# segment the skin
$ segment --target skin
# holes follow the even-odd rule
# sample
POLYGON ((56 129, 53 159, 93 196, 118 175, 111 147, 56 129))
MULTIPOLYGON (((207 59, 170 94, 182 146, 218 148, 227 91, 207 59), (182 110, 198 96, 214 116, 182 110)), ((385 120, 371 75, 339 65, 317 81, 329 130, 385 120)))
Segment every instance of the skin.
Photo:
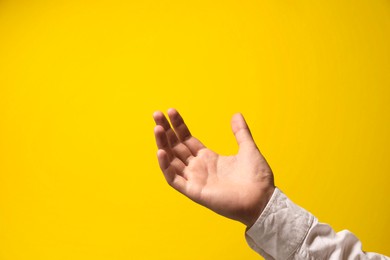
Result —
POLYGON ((205 147, 197 138, 193 137, 180 114, 174 109, 168 109, 169 121, 161 111, 157 111, 152 115, 156 123, 154 133, 158 149, 157 156, 160 167, 168 184, 178 191, 194 201, 225 217, 239 221, 249 227, 255 223, 271 197, 275 188, 273 173, 266 160, 257 147, 244 118, 240 113, 233 115, 231 122, 232 129, 239 147, 238 154, 230 156, 222 156, 205 147))

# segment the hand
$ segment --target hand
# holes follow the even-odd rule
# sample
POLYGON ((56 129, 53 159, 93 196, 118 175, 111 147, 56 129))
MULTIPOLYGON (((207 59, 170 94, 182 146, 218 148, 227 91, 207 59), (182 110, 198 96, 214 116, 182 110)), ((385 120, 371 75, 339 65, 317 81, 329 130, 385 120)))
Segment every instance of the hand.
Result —
POLYGON ((249 227, 253 225, 267 204, 272 195, 275 188, 273 174, 271 169, 255 144, 249 129, 242 115, 237 113, 232 117, 231 126, 239 147, 238 153, 233 156, 222 156, 206 148, 199 140, 192 136, 188 128, 179 113, 174 109, 169 109, 168 113, 173 129, 163 113, 157 110, 153 115, 156 125, 154 131, 158 149, 157 156, 160 167, 168 184, 194 201, 224 216, 241 222, 249 227))

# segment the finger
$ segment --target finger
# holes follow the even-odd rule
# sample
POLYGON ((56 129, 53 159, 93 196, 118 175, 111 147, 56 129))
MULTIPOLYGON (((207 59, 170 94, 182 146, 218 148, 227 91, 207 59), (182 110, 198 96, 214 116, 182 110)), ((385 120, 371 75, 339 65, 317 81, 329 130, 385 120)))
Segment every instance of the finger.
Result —
POLYGON ((186 145, 193 155, 193 156, 197 156, 198 152, 202 149, 206 148, 197 138, 193 137, 192 137, 184 142, 185 146, 186 145))
POLYGON ((164 115, 160 112, 155 112, 154 117, 157 124, 155 128, 156 141, 159 148, 164 150, 168 152, 168 156, 172 161, 172 158, 176 157, 180 159, 184 164, 188 165, 189 161, 193 156, 192 153, 186 145, 182 143, 177 139, 176 135, 170 126, 164 115), (172 145, 172 140, 170 143, 168 135, 169 131, 171 134, 171 138, 176 144, 172 145))
POLYGON ((171 159, 171 164, 176 171, 176 175, 177 174, 183 177, 187 180, 188 178, 188 176, 185 171, 186 166, 187 165, 180 160, 181 159, 175 158, 172 161, 171 159))
POLYGON ((192 136, 188 128, 180 114, 179 114, 177 110, 176 110, 172 108, 168 110, 168 115, 178 138, 185 144, 194 156, 196 156, 199 150, 200 150, 206 147, 197 139, 192 136))
POLYGON ((170 146, 169 146, 167 138, 164 129, 159 125, 155 127, 155 133, 156 141, 158 148, 159 149, 163 150, 167 155, 170 163, 177 169, 177 173, 181 175, 183 175, 184 170, 186 166, 186 165, 180 158, 176 158, 170 146))
POLYGON ((249 128, 242 114, 238 113, 234 115, 233 116, 231 122, 231 126, 237 142, 239 146, 241 146, 245 144, 250 145, 255 145, 255 143, 252 136, 249 128))
POLYGON ((184 141, 190 138, 191 136, 191 134, 183 119, 177 110, 171 108, 171 109, 168 110, 168 115, 172 124, 173 127, 180 141, 184 141))
POLYGON ((166 132, 166 136, 167 134, 168 141, 171 146, 172 147, 179 143, 179 140, 174 131, 171 127, 168 120, 167 119, 164 114, 160 111, 156 111, 155 113, 154 111, 153 117, 157 125, 161 125, 164 129, 166 132))
POLYGON ((192 152, 189 149, 186 145, 182 143, 179 143, 171 149, 173 150, 175 156, 181 160, 185 165, 188 165, 191 158, 193 158, 192 152))
POLYGON ((154 131, 156 142, 158 149, 164 150, 167 154, 169 161, 172 161, 174 157, 173 151, 172 150, 169 144, 166 133, 162 126, 161 125, 157 125, 156 127, 155 125, 154 131))
POLYGON ((159 165, 163 173, 166 180, 170 186, 182 193, 185 193, 186 187, 186 180, 181 176, 177 174, 175 169, 173 165, 170 162, 168 155, 165 151, 160 149, 161 150, 158 150, 157 154, 159 165))

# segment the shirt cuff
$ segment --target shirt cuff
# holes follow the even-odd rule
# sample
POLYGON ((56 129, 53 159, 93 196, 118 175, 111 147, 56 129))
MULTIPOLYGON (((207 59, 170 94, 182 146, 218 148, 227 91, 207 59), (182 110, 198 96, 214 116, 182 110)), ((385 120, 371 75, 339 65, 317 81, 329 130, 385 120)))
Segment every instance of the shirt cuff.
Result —
POLYGON ((302 244, 315 218, 312 214, 295 204, 289 199, 277 188, 275 188, 273 195, 265 208, 255 223, 248 230, 247 228, 245 236, 247 242, 251 248, 267 259, 287 259, 293 255, 302 244))

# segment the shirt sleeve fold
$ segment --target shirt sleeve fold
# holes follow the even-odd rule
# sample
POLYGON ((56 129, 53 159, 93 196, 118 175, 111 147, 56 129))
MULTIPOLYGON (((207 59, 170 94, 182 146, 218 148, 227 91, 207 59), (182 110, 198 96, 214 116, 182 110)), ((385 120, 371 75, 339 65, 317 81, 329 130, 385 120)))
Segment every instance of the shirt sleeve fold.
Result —
POLYGON ((367 253, 362 250, 361 242, 354 234, 347 230, 344 230, 337 233, 327 224, 321 223, 309 212, 295 204, 289 199, 276 187, 273 195, 262 213, 253 226, 247 229, 245 234, 247 242, 251 248, 267 259, 330 259, 334 260, 343 259, 390 259, 389 257, 375 253, 367 253))
POLYGON ((267 259, 289 259, 301 245, 307 234, 314 220, 314 216, 288 199, 277 187, 275 190, 270 200, 255 224, 246 231, 246 240, 250 247, 267 259))

